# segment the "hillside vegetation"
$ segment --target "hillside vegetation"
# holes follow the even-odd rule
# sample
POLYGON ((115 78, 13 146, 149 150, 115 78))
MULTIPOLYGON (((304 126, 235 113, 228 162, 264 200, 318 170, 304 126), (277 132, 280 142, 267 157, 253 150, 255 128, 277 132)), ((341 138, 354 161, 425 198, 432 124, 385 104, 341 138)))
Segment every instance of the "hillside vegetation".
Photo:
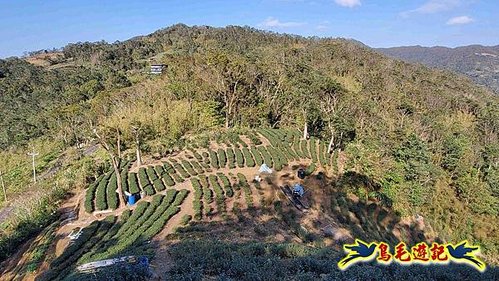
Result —
MULTIPOLYGON (((324 39, 275 34, 242 27, 213 28, 176 25, 148 35, 110 44, 104 42, 71 44, 61 49, 64 57, 46 67, 35 66, 16 58, 0 60, 0 110, 2 117, 0 129, 0 170, 4 172, 9 199, 42 190, 61 193, 41 203, 34 215, 2 224, 3 231, 0 237, 0 255, 3 260, 28 238, 36 236, 58 218, 53 211, 66 193, 87 194, 84 202, 79 202, 80 214, 103 210, 117 210, 114 215, 86 226, 88 242, 81 247, 67 248, 71 259, 55 258, 46 276, 65 276, 76 263, 127 252, 128 246, 151 239, 185 210, 193 210, 191 219, 204 218, 212 212, 220 215, 230 203, 223 198, 230 197, 224 177, 238 185, 241 198, 250 199, 251 189, 236 170, 271 161, 275 169, 284 168, 291 159, 307 159, 307 167, 321 166, 330 178, 328 198, 340 191, 363 200, 364 207, 371 200, 390 208, 390 214, 404 219, 421 215, 441 241, 457 242, 466 239, 481 246, 488 263, 497 264, 499 252, 499 97, 460 76, 387 58, 358 43, 341 39, 324 39), (123 192, 129 188, 146 192, 151 203, 140 203, 130 217, 140 208, 149 213, 137 226, 143 226, 148 236, 129 235, 128 225, 122 227, 118 215, 127 217, 123 192), (42 177, 36 185, 30 183, 30 170, 26 152, 33 148, 43 153, 37 168, 42 177), (154 76, 147 74, 149 63, 166 64, 163 74, 154 76), (103 250, 84 255, 98 241, 105 241, 110 238, 103 250), (209 200, 209 209, 201 209, 192 198, 209 200), (281 135, 259 130, 271 128, 293 133, 281 135), (303 129, 308 132, 310 139, 301 144, 303 129), (233 177, 224 171, 215 172, 222 168, 235 169, 233 177), (192 207, 180 207, 186 195, 192 207), (178 192, 168 195, 170 189, 178 192)), ((209 246, 219 250, 234 246, 228 242, 209 246)), ((193 246, 187 242, 174 247, 180 251, 193 246)), ((307 258, 314 259, 321 252, 311 251, 307 258)), ((176 269, 169 273, 184 276, 185 272, 176 269)), ((382 230, 377 238, 389 238, 382 230)), ((369 231, 351 231, 361 236, 369 231)), ((238 245, 239 251, 244 252, 247 246, 238 245)), ((299 243, 313 243, 305 238, 299 243)), ((273 206, 272 215, 280 209, 273 206)))
POLYGON ((499 46, 490 46, 472 45, 453 48, 441 47, 427 47, 415 46, 384 48, 375 49, 388 56, 410 62, 422 63, 427 66, 454 71, 465 75, 469 77, 476 83, 489 88, 497 94, 499 94, 499 46))

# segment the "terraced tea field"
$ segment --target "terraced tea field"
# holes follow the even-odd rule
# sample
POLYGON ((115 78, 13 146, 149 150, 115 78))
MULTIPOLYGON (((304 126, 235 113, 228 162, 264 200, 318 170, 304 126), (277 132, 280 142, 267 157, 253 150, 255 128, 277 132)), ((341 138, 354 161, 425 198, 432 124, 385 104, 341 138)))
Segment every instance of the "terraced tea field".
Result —
MULTIPOLYGON (((139 167, 132 161, 121 161, 119 176, 112 171, 100 175, 87 187, 82 201, 78 219, 74 224, 65 226, 57 233, 62 235, 80 230, 78 239, 62 242, 60 249, 51 249, 56 252, 54 258, 45 260, 46 272, 40 276, 40 280, 62 279, 74 271, 77 266, 88 262, 129 255, 140 255, 153 256, 149 243, 171 233, 181 224, 186 224, 191 220, 200 222, 226 220, 247 209, 257 209, 266 203, 270 189, 265 190, 260 184, 253 181, 254 176, 258 174, 259 165, 266 164, 278 174, 283 170, 295 172, 297 167, 304 167, 308 176, 319 170, 323 173, 334 173, 336 169, 336 154, 326 153, 327 144, 316 139, 302 140, 300 131, 261 129, 248 136, 242 136, 235 141, 224 143, 211 142, 207 148, 191 147, 177 154, 158 160, 145 161, 145 165, 139 167), (135 204, 120 208, 121 202, 131 194, 139 200, 135 204), (123 193, 120 193, 117 184, 117 176, 121 179, 123 193)), ((64 236, 61 241, 68 239, 64 236)))

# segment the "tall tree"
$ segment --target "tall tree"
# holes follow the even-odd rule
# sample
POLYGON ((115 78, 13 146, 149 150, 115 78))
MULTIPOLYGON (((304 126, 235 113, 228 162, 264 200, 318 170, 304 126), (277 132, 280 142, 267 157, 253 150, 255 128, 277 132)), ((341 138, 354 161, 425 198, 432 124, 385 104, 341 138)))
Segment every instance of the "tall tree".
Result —
MULTIPOLYGON (((331 153, 333 151, 335 144, 335 140, 334 140, 336 132, 335 127, 335 121, 339 118, 339 114, 341 110, 340 98, 345 91, 341 86, 341 85, 334 80, 328 77, 324 77, 321 82, 319 88, 319 95, 321 102, 319 103, 321 111, 326 122, 331 136, 330 141, 328 147, 328 153, 331 153)), ((340 131, 339 141, 340 143, 343 136, 343 131, 340 131)))
POLYGON ((202 79, 214 86, 214 90, 215 98, 223 104, 223 109, 225 113, 225 127, 228 128, 233 126, 233 120, 238 114, 239 105, 247 98, 250 91, 248 88, 248 83, 251 79, 251 74, 248 70, 248 63, 242 56, 226 53, 220 50, 218 50, 208 55, 206 65, 202 79))
POLYGON ((95 135, 99 143, 105 150, 108 154, 111 160, 112 165, 117 179, 117 189, 116 191, 121 199, 120 202, 120 207, 125 206, 126 199, 124 196, 120 174, 119 167, 120 160, 121 154, 121 132, 119 128, 107 127, 101 127, 99 128, 93 128, 94 135, 95 135))

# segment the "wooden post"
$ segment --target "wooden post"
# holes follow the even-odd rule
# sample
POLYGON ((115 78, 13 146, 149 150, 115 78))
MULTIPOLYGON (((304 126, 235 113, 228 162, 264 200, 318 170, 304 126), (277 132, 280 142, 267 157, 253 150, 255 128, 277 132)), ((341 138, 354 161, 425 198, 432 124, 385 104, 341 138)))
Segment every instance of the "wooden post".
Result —
POLYGON ((0 172, 0 180, 2 187, 4 195, 4 200, 6 203, 7 199, 6 190, 3 178, 3 175, 1 171, 0 172))
POLYGON ((33 152, 27 154, 31 156, 32 156, 32 161, 33 177, 33 182, 36 183, 36 173, 35 160, 35 156, 39 155, 39 153, 35 152, 33 148, 33 152))

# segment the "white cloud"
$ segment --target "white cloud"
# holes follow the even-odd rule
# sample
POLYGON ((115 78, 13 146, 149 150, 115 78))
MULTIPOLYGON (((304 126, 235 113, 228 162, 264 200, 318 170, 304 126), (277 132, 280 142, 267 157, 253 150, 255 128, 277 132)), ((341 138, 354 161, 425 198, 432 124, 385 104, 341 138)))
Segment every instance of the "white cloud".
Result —
POLYGON ((415 9, 407 11, 401 13, 402 16, 406 17, 413 13, 424 14, 428 14, 437 13, 450 10, 455 8, 461 5, 463 1, 459 0, 429 0, 419 7, 415 9))
POLYGON ((356 6, 360 6, 361 4, 360 0, 335 0, 335 2, 339 5, 344 7, 348 7, 351 8, 356 6))
POLYGON ((470 23, 474 21, 471 17, 467 16, 457 16, 459 17, 454 17, 450 19, 445 23, 448 25, 455 25, 466 24, 470 23))
POLYGON ((259 24, 257 25, 261 27, 272 28, 286 28, 293 27, 302 26, 306 23, 300 22, 282 22, 277 19, 272 17, 269 17, 259 24))

